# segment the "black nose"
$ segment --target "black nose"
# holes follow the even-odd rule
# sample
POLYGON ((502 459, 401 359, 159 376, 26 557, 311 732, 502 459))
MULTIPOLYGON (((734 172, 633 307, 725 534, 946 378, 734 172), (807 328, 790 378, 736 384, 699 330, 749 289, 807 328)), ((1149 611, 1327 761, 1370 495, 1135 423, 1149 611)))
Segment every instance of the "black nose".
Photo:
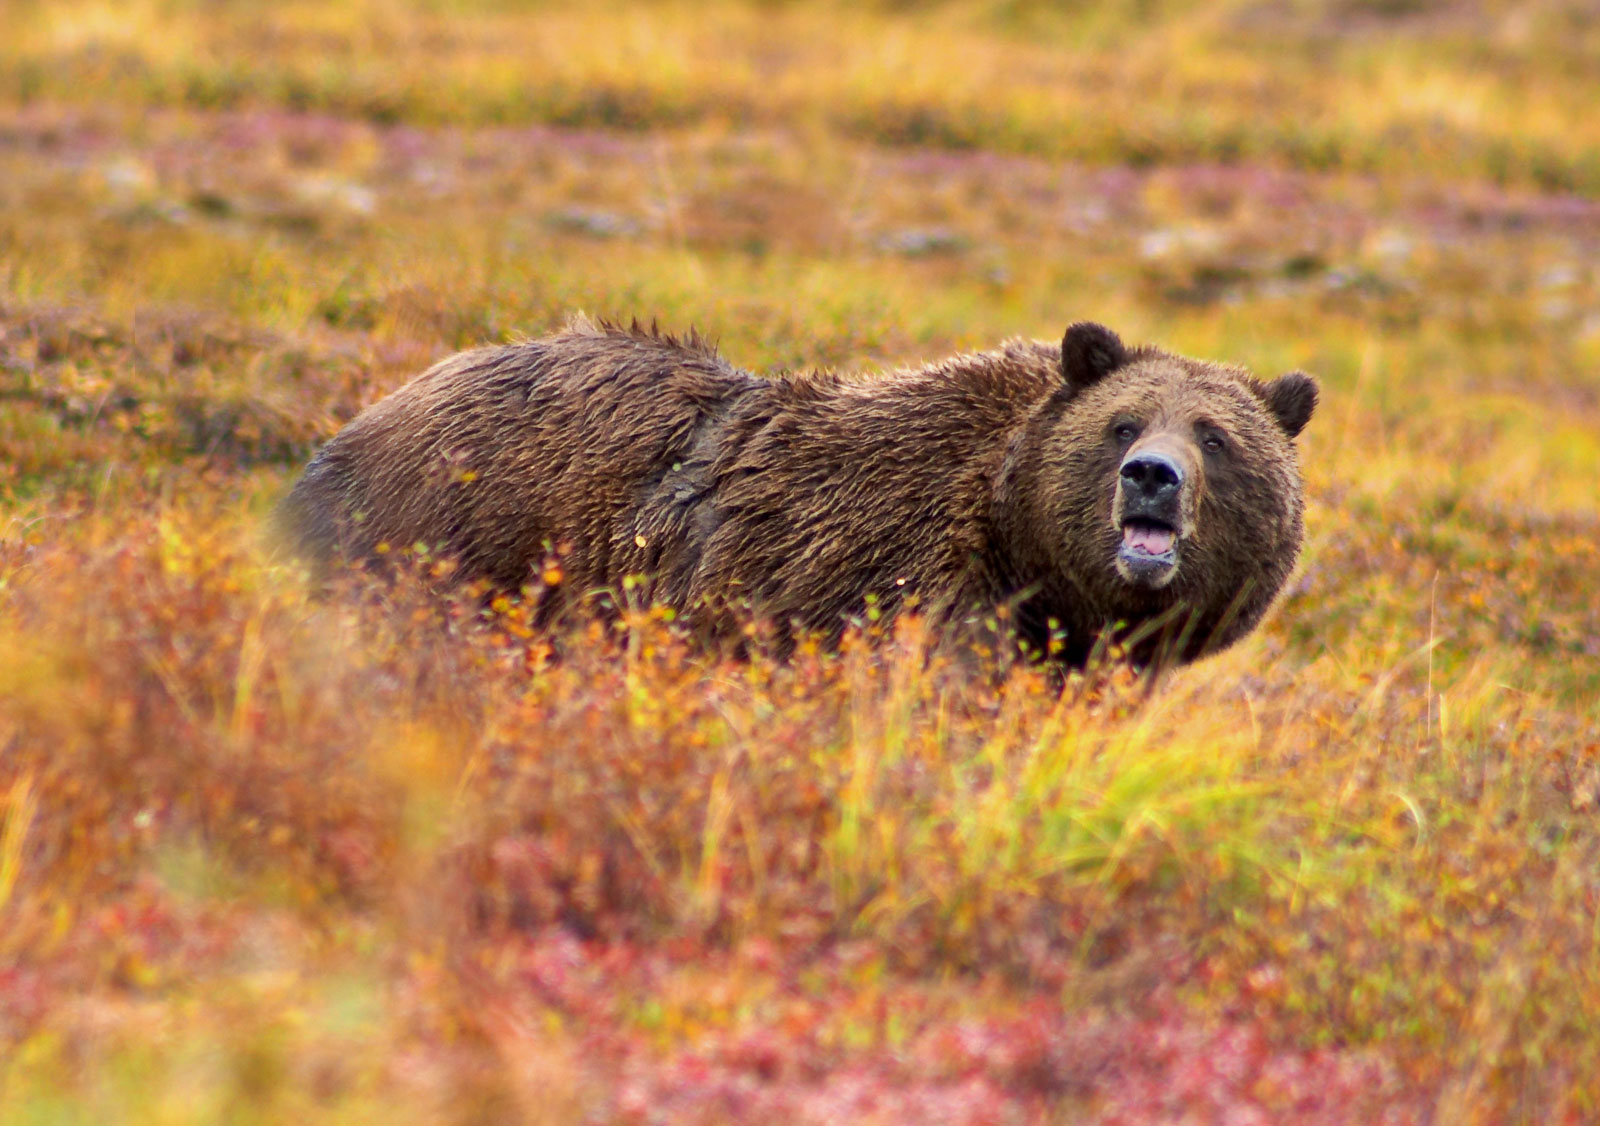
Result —
POLYGON ((1124 483, 1124 489, 1134 497, 1152 502, 1165 502, 1176 498, 1183 482, 1183 471, 1177 463, 1167 456, 1156 453, 1144 453, 1130 458, 1122 464, 1120 473, 1124 483))

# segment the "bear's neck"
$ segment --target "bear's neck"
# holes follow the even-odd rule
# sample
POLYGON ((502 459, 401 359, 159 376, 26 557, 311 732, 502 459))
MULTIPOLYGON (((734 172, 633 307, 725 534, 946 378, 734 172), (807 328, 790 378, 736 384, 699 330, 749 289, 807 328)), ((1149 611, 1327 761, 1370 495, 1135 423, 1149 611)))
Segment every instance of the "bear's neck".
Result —
POLYGON ((1052 526, 1052 516, 1040 507, 1035 435, 1050 425, 1063 406, 1058 402, 1045 402, 1034 411, 1027 424, 1013 434, 994 482, 989 518, 990 534, 991 599, 998 605, 1008 605, 1020 640, 1038 653, 1055 647, 1057 659, 1079 666, 1086 660, 1099 632, 1100 623, 1085 616, 1086 609, 1094 604, 1088 593, 1078 587, 1045 538, 1052 526))

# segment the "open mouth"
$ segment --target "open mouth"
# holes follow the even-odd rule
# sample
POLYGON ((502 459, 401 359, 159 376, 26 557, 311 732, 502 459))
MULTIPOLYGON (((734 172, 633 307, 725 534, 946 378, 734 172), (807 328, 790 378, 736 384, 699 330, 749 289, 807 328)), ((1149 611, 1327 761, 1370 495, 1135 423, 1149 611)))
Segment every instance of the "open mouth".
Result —
POLYGON ((1176 532, 1171 526, 1159 521, 1146 518, 1133 518, 1123 524, 1123 552, 1131 554, 1154 557, 1170 554, 1176 540, 1176 532))
POLYGON ((1177 563, 1177 530, 1165 522, 1145 517, 1135 517, 1125 521, 1122 526, 1123 536, 1117 559, 1118 570, 1130 581, 1153 587, 1163 585, 1173 572, 1177 563))

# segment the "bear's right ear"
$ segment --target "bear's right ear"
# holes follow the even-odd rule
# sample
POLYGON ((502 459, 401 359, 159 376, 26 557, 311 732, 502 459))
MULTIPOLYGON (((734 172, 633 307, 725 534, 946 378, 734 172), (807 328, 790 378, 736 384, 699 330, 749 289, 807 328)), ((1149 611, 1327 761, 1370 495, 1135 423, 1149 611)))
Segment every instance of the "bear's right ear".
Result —
POLYGON ((1089 322, 1078 322, 1068 328, 1062 342, 1062 375, 1067 386, 1075 391, 1087 388, 1126 363, 1128 356, 1126 348, 1118 335, 1100 324, 1089 322))

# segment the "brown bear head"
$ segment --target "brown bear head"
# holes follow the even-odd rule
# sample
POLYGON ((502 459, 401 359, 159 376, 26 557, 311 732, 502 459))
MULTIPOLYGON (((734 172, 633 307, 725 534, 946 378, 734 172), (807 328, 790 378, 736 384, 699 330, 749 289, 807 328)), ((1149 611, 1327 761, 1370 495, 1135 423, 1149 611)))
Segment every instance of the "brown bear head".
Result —
POLYGON ((1293 568, 1303 536, 1301 479, 1293 440, 1309 421, 1317 401, 1316 381, 1298 371, 1264 383, 1240 369, 1145 348, 1127 349, 1117 335, 1101 325, 1082 323, 1069 328, 1062 343, 1062 387, 1032 418, 1000 491, 1012 552, 1028 559, 1042 591, 1035 608, 1049 612, 1071 636, 1097 635, 1108 623, 1123 623, 1123 637, 1146 659, 1170 656, 1184 659, 1228 645, 1258 621, 1293 568))

